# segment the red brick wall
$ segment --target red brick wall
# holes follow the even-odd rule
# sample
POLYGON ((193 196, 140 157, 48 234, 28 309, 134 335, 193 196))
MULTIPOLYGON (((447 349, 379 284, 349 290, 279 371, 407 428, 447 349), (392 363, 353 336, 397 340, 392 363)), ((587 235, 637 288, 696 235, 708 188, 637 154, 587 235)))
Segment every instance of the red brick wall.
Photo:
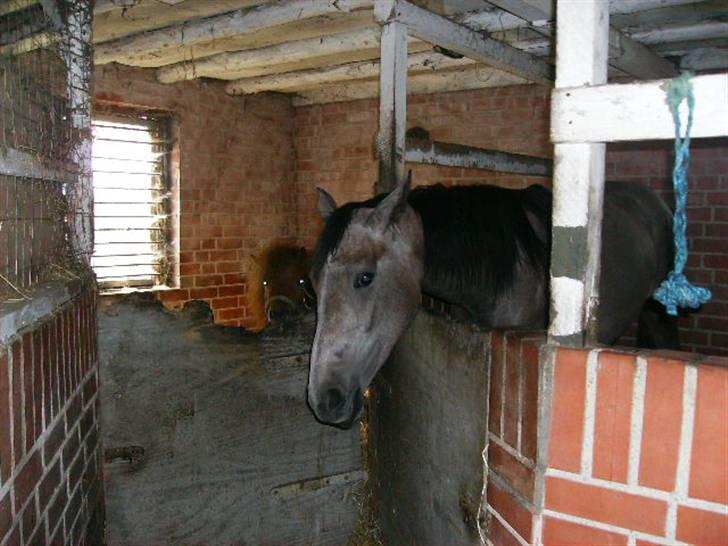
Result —
POLYGON ((294 151, 292 145, 293 111, 289 100, 280 96, 232 97, 225 94, 221 83, 199 81, 168 85, 158 84, 154 72, 106 65, 96 69, 94 97, 98 102, 171 111, 175 120, 177 147, 173 160, 177 159, 179 171, 180 251, 180 289, 159 294, 161 301, 171 308, 178 308, 188 300, 205 300, 212 306, 216 323, 245 327, 252 321, 247 305, 246 273, 250 256, 274 239, 293 239, 296 235, 295 200, 293 190, 293 167, 294 151))
POLYGON ((28 329, 21 332, 0 348, 0 544, 78 544, 99 539, 103 520, 103 495, 101 453, 98 438, 98 371, 96 339, 95 287, 85 289, 83 293, 28 329))
POLYGON ((641 354, 604 350, 540 349, 539 344, 521 335, 493 335, 488 458, 488 482, 484 522, 490 540, 496 545, 529 544, 663 544, 668 543, 723 544, 728 534, 728 437, 724 431, 728 416, 728 359, 717 357, 692 360, 683 353, 654 352, 641 354))
MULTIPOLYGON (((306 246, 313 247, 321 225, 317 215, 317 186, 325 188, 339 203, 371 197, 377 176, 377 165, 374 154, 378 117, 378 103, 375 99, 351 102, 301 107, 295 109, 296 186, 298 209, 299 238, 306 246)), ((537 86, 515 86, 505 88, 410 97, 408 105, 408 127, 420 126, 429 131, 433 139, 544 157, 549 157, 552 152, 548 139, 548 90, 537 86)), ((549 183, 547 179, 495 173, 470 169, 412 165, 414 184, 458 184, 488 181, 511 187, 522 187, 532 183, 549 183)))
MULTIPOLYGON (((711 354, 728 355, 728 139, 692 140, 690 166, 688 178, 689 189, 687 213, 688 217, 689 255, 686 276, 692 283, 710 288, 714 298, 697 312, 685 312, 681 318, 681 340, 689 350, 711 354)), ((662 194, 668 204, 674 206, 671 175, 674 155, 671 142, 657 143, 613 145, 609 147, 607 157, 607 177, 640 183, 651 186, 662 194)))
MULTIPOLYGON (((162 293, 160 297, 169 308, 179 308, 186 300, 201 299, 210 302, 217 323, 250 326, 252 321, 246 295, 249 257, 274 239, 296 239, 311 249, 322 226, 316 209, 316 186, 325 187, 339 202, 370 197, 378 173, 373 146, 378 122, 378 101, 368 100, 293 108, 282 96, 227 97, 219 83, 196 81, 167 86, 156 83, 154 72, 106 65, 97 71, 95 96, 98 101, 173 111, 177 122, 178 156, 180 179, 180 289, 162 293)), ((409 98, 408 125, 425 127, 434 139, 548 157, 552 150, 548 139, 549 91, 537 86, 516 86, 409 98)), ((693 188, 689 213, 691 242, 689 277, 714 289, 714 302, 681 320, 685 350, 728 355, 728 267, 725 241, 728 222, 726 141, 694 142, 690 182, 693 188)), ((609 147, 607 176, 644 183, 670 194, 670 143, 609 147)), ((499 174, 493 172, 413 165, 415 184, 488 182, 518 188, 536 182, 548 185, 548 179, 499 174)))
MULTIPOLYGON (((295 108, 296 187, 299 235, 304 245, 313 246, 321 226, 316 210, 316 185, 325 188, 340 202, 370 197, 378 173, 373 148, 378 119, 378 103, 374 100, 295 108)), ((684 350, 715 354, 728 355, 728 229, 728 140, 718 141, 694 141, 689 181, 691 186, 689 228, 691 254, 687 275, 693 281, 708 286, 713 290, 714 300, 697 313, 692 313, 680 321, 684 350)), ((553 151, 548 139, 549 92, 537 86, 510 87, 411 97, 408 106, 408 127, 420 126, 430 131, 433 139, 545 157, 549 157, 553 151)), ((607 177, 648 184, 664 193, 668 203, 672 205, 671 186, 671 143, 610 146, 607 158, 607 177)), ((550 184, 547 179, 499 174, 491 172, 417 165, 412 167, 415 184, 488 182, 513 187, 520 187, 533 183, 550 184)))

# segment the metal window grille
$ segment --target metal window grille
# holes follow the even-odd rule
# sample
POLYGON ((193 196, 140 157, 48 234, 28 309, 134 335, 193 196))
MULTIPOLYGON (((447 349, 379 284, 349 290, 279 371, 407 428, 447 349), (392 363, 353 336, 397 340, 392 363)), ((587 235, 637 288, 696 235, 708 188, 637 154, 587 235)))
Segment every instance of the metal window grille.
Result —
POLYGON ((90 235, 90 202, 84 201, 90 193, 88 133, 89 89, 91 66, 90 31, 92 3, 76 0, 33 2, 26 0, 0 0, 0 303, 32 298, 34 285, 50 281, 81 277, 87 273, 90 235))
POLYGON ((169 119, 163 115, 144 113, 118 113, 97 115, 93 122, 94 245, 92 264, 101 288, 148 287, 171 284, 173 254, 169 226, 171 196, 168 163, 170 149, 169 132, 169 119))

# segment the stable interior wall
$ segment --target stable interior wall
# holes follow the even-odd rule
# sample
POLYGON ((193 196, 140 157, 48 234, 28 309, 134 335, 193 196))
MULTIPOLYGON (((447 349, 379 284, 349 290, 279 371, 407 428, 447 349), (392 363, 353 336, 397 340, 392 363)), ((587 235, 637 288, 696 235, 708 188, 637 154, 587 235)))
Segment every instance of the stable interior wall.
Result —
MULTIPOLYGON (((284 95, 228 97, 219 83, 198 80, 171 85, 158 84, 153 71, 106 65, 96 70, 96 102, 169 110, 175 115, 179 151, 174 158, 179 169, 180 287, 158 294, 165 306, 178 309, 187 301, 202 299, 211 305, 216 323, 234 326, 251 326, 253 321, 247 299, 250 256, 275 239, 297 240, 311 250, 323 224, 318 216, 316 187, 324 187, 340 202, 369 198, 377 176, 375 142, 378 120, 377 99, 294 107, 284 95)), ((421 126, 436 140, 550 158, 553 149, 548 139, 550 92, 539 85, 516 86, 408 97, 408 127, 421 126)), ((687 271, 688 278, 713 289, 713 301, 698 312, 687 313, 680 319, 684 350, 711 354, 728 355, 728 264, 725 251, 728 221, 727 139, 693 141, 688 212, 690 256, 687 271)), ((670 142, 608 146, 606 177, 650 184, 672 204, 670 142)), ((550 179, 449 167, 411 165, 415 184, 462 184, 484 182, 517 188, 534 183, 549 185, 550 179)))
MULTIPOLYGON (((295 164, 298 234, 307 247, 313 247, 322 224, 318 216, 316 187, 324 187, 339 203, 371 197, 378 170, 375 158, 375 140, 378 122, 378 100, 363 100, 351 102, 295 107, 295 164)), ((683 350, 728 356, 728 265, 726 242, 728 223, 728 139, 692 140, 692 157, 689 175, 690 192, 688 211, 690 256, 686 274, 691 281, 712 288, 713 300, 699 311, 686 313, 680 319, 683 350)), ((535 84, 408 97, 407 126, 419 126, 429 131, 433 140, 449 142, 549 158, 553 152, 549 137, 550 92, 535 84)), ((607 146, 606 179, 617 179, 650 185, 664 196, 669 206, 673 206, 671 171, 673 154, 671 141, 607 146)), ((550 179, 458 168, 406 164, 413 170, 414 184, 461 184, 486 182, 508 187, 518 188, 537 183, 550 186, 550 179)), ((633 343, 633 336, 627 336, 621 341, 627 345, 633 343)))
POLYGON ((493 335, 487 466, 488 476, 484 525, 493 546, 520 544, 568 545, 587 544, 723 544, 728 533, 728 438, 724 432, 728 409, 728 362, 722 357, 695 357, 685 353, 661 351, 644 352, 592 349, 569 349, 548 346, 519 334, 493 335))
MULTIPOLYGON (((96 340, 95 284, 87 280, 36 292, 32 301, 14 304, 27 306, 25 316, 40 315, 37 319, 0 343, 0 489, 0 544, 99 544, 103 541, 104 505, 98 421, 98 366, 96 340)), ((5 304, 5 311, 12 313, 11 304, 5 304)))
POLYGON ((251 264, 250 257, 271 241, 278 239, 292 239, 296 237, 295 199, 293 189, 294 150, 292 145, 293 115, 290 99, 280 96, 231 97, 224 93, 224 83, 200 80, 170 85, 158 84, 154 71, 104 64, 96 68, 94 97, 97 103, 168 111, 172 113, 175 127, 175 151, 172 159, 179 178, 178 206, 179 214, 179 286, 172 290, 159 292, 158 297, 169 308, 180 309, 186 301, 202 300, 211 305, 216 323, 231 326, 250 326, 254 321, 247 302, 248 289, 246 274, 251 264))

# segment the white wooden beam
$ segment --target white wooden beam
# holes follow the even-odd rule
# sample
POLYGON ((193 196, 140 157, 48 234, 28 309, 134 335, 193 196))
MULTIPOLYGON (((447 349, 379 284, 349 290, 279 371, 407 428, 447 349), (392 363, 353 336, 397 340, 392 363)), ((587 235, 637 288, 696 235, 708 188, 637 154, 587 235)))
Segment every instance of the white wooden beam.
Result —
MULTIPOLYGON (((605 160, 605 143, 590 144, 555 144, 554 159, 551 271, 551 318, 548 339, 553 343, 574 346, 595 342, 598 328, 596 313, 599 303, 599 284, 602 212, 605 160)), ((600 0, 559 0, 557 18, 557 69, 556 88, 596 85, 606 83, 609 27, 609 4, 600 0)), ((552 124, 559 121, 552 118, 552 124)))
POLYGON ((530 23, 542 21, 553 21, 555 16, 553 7, 555 0, 489 0, 491 4, 530 23))
MULTIPOLYGON (((311 69, 236 80, 226 85, 225 89, 228 94, 234 95, 255 93, 265 91, 289 92, 328 84, 354 80, 374 78, 380 74, 380 61, 364 61, 322 68, 311 69)), ((471 65, 476 64, 472 59, 464 58, 455 59, 433 51, 416 53, 407 57, 407 69, 410 74, 426 71, 432 71, 471 65)))
POLYGON ((461 54, 488 65, 540 84, 549 85, 553 84, 553 69, 547 62, 499 41, 495 40, 445 18, 418 7, 404 0, 376 0, 374 12, 375 18, 380 24, 396 21, 407 26, 408 32, 421 39, 461 54))
MULTIPOLYGON (((610 27, 609 34, 609 64, 615 68, 635 78, 646 79, 673 77, 678 75, 677 69, 673 64, 654 52, 644 45, 625 35, 615 28, 610 27)), ((492 0, 491 3, 529 22, 544 23, 554 20, 554 0, 492 0)), ((551 25, 540 24, 537 29, 545 35, 551 35, 551 25)))
POLYGON ((379 57, 379 40, 381 31, 377 26, 358 30, 286 42, 271 46, 240 51, 224 53, 192 61, 177 63, 160 68, 157 73, 160 83, 170 83, 202 77, 222 77, 226 79, 239 79, 235 75, 239 73, 283 63, 287 65, 303 62, 312 58, 344 54, 352 51, 365 50, 377 51, 375 57, 379 57))
POLYGON ((381 35, 381 50, 379 124, 376 146, 379 163, 379 177, 375 187, 376 193, 393 190, 404 175, 405 138, 407 107, 407 64, 408 60, 407 43, 408 32, 406 26, 398 22, 391 22, 382 26, 381 35))
MULTIPOLYGON (((614 84, 580 88, 557 88, 552 95, 552 111, 551 140, 556 143, 577 143, 627 141, 654 139, 674 139, 674 124, 666 99, 666 89, 669 79, 629 84, 614 84)), ((692 138, 727 136, 728 132, 728 74, 695 76, 692 80, 695 99, 694 119, 691 134, 692 138)))
POLYGON ((627 74, 633 77, 641 79, 652 79, 678 76, 677 67, 671 62, 651 50, 645 45, 625 35, 614 28, 610 27, 609 32, 609 64, 627 74))
MULTIPOLYGON (((407 92, 408 96, 438 93, 446 93, 505 86, 526 84, 530 82, 516 76, 482 65, 476 65, 471 67, 463 67, 458 69, 416 73, 409 77, 407 83, 407 92)), ((357 80, 356 81, 325 85, 320 87, 299 91, 293 99, 294 106, 304 106, 308 105, 377 98, 380 92, 378 80, 357 80)))
POLYGON ((680 5, 647 9, 640 7, 639 11, 623 14, 611 14, 612 25, 619 29, 633 31, 652 29, 658 26, 683 25, 704 22, 714 17, 718 17, 728 9, 728 0, 702 0, 704 1, 680 5))
POLYGON ((95 63, 100 64, 123 60, 144 53, 169 51, 180 47, 222 40, 235 36, 252 33, 263 29, 294 22, 371 7, 371 0, 277 0, 277 1, 214 16, 122 38, 95 45, 95 63))
POLYGON ((119 10, 119 11, 136 6, 135 5, 139 3, 139 0, 95 0, 93 14, 97 16, 110 12, 119 10))
POLYGON ((417 138, 408 136, 406 140, 406 150, 405 161, 410 162, 446 166, 491 170, 499 172, 538 176, 552 176, 552 161, 548 159, 480 148, 444 142, 431 141, 427 138, 417 138))

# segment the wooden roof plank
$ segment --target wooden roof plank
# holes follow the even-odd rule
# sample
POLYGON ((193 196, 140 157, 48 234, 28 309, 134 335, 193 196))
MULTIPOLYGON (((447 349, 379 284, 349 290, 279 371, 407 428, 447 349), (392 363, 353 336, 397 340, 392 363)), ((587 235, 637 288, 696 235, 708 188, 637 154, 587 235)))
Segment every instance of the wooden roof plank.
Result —
POLYGON ((323 57, 334 54, 340 54, 351 51, 370 49, 375 50, 378 57, 380 29, 375 26, 359 30, 285 42, 266 47, 224 53, 192 61, 187 61, 166 66, 158 69, 158 80, 163 83, 170 83, 202 77, 217 76, 224 72, 237 72, 284 62, 288 64, 303 61, 312 57, 323 57))
MULTIPOLYGON (((468 90, 511 85, 528 84, 527 80, 487 66, 477 65, 472 68, 461 68, 416 74, 407 79, 407 89, 408 95, 416 95, 468 90)), ((300 91, 293 101, 294 106, 302 106, 314 104, 377 98, 380 91, 379 80, 359 80, 343 83, 323 86, 313 89, 300 91)))
POLYGON ((157 53, 225 39, 299 21, 371 7, 371 0, 278 0, 271 3, 237 10, 219 15, 193 20, 186 23, 173 25, 164 28, 130 36, 99 44, 95 48, 95 64, 105 64, 111 62, 122 62, 136 55, 153 52, 157 53))
MULTIPOLYGON (((335 66, 270 75, 259 77, 236 80, 226 85, 226 92, 233 95, 248 94, 266 91, 286 92, 354 80, 375 78, 379 76, 380 64, 378 60, 343 64, 335 66)), ((457 59, 451 58, 434 51, 427 51, 408 55, 408 73, 417 73, 473 65, 476 61, 465 57, 457 59)))
POLYGON ((545 61, 515 48, 503 42, 490 38, 459 24, 414 5, 404 0, 377 0, 375 4, 375 19, 381 24, 397 21, 406 25, 410 33, 421 39, 461 54, 498 69, 543 85, 553 85, 553 68, 545 61))
MULTIPOLYGON (((669 61, 652 51, 646 46, 632 39, 612 26, 609 30, 609 64, 615 68, 636 78, 645 79, 672 77, 678 74, 677 68, 669 61)), ((554 21, 553 0, 489 0, 495 5, 527 21, 554 21)), ((549 28, 543 26, 542 30, 545 35, 551 34, 549 28)))

